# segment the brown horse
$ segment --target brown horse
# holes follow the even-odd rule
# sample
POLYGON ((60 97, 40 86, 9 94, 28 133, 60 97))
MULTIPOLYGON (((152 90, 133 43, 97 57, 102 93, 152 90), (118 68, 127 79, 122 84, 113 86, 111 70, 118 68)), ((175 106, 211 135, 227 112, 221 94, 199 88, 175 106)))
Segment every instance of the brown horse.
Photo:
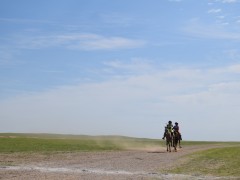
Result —
POLYGON ((168 151, 171 152, 172 136, 171 133, 167 131, 168 132, 165 132, 166 139, 167 153, 168 151))
POLYGON ((175 152, 177 152, 177 149, 178 143, 180 148, 181 148, 180 143, 181 136, 179 132, 175 131, 174 130, 173 143, 173 144, 175 152))

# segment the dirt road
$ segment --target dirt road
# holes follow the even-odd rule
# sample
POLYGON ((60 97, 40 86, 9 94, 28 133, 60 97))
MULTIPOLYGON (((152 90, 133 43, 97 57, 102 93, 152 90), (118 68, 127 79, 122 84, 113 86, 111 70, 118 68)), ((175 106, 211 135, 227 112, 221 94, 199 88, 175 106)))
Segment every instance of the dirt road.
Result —
POLYGON ((223 179, 216 177, 207 177, 196 175, 186 175, 164 174, 160 173, 160 170, 171 168, 177 163, 180 157, 198 150, 206 149, 212 147, 198 146, 189 146, 183 148, 177 152, 172 152, 170 153, 166 152, 165 148, 150 148, 134 150, 122 151, 94 152, 63 153, 49 154, 31 154, 24 153, 4 154, 0 154, 0 179, 25 179, 23 180, 32 179, 47 179, 51 180, 58 179, 79 179, 90 180, 94 179, 98 180, 129 179, 184 179, 223 179))

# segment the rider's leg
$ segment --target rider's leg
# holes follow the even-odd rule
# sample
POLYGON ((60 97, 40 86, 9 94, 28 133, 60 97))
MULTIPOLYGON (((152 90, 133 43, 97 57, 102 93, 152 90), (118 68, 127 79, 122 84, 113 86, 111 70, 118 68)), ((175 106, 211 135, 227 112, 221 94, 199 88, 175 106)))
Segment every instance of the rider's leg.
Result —
POLYGON ((164 132, 162 140, 163 138, 164 140, 166 136, 166 132, 164 132))

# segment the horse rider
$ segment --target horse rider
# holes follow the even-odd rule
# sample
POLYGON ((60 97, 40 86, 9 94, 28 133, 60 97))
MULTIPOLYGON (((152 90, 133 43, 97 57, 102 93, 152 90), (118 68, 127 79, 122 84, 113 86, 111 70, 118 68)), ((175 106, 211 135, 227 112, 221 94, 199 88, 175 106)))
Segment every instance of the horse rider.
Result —
POLYGON ((180 137, 180 140, 182 140, 180 130, 179 132, 179 127, 178 122, 175 122, 175 124, 173 128, 174 132, 179 133, 180 137))
POLYGON ((162 139, 164 139, 166 137, 166 133, 169 132, 171 133, 171 136, 173 136, 173 128, 172 121, 169 121, 165 128, 164 134, 162 139))
POLYGON ((166 134, 168 131, 167 126, 165 126, 164 135, 163 133, 163 138, 161 139, 165 139, 166 135, 166 134))
POLYGON ((175 124, 173 128, 174 131, 179 132, 179 127, 177 122, 175 122, 175 124))

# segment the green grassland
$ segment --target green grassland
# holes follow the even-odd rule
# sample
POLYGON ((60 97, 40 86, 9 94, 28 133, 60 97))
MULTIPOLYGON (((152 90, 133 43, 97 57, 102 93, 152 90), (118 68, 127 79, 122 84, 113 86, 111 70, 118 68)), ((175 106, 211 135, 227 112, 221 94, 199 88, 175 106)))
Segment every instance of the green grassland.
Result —
POLYGON ((167 172, 171 173, 190 174, 201 175, 199 174, 218 176, 227 176, 240 177, 240 143, 235 143, 235 146, 215 148, 198 152, 192 154, 185 157, 184 158, 184 163, 179 164, 177 167, 167 172))
MULTIPOLYGON (((54 152, 59 151, 57 152, 88 151, 93 151, 116 150, 122 150, 134 148, 155 147, 165 147, 163 140, 157 139, 136 138, 121 136, 95 136, 73 135, 47 134, 30 134, 8 133, 0 133, 0 152, 7 152, 5 153, 12 152, 54 152)), ((183 141, 182 144, 184 146, 195 145, 199 145, 218 144, 220 142, 194 141, 183 141)), ((222 142, 220 144, 228 144, 231 145, 236 143, 222 142)))
POLYGON ((55 151, 61 152, 84 151, 93 151, 116 150, 122 150, 130 148, 138 148, 148 146, 161 146, 162 142, 158 140, 139 138, 135 138, 120 136, 88 136, 68 135, 46 134, 9 134, 11 133, 6 134, 0 133, 0 152, 57 152, 55 151))

